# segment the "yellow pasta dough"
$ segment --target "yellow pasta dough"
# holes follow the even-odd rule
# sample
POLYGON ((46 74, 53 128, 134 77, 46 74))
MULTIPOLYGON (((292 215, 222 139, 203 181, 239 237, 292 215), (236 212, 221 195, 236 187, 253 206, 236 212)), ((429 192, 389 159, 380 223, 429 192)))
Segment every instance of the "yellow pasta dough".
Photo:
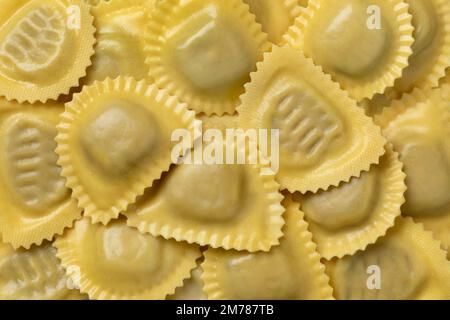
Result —
POLYGON ((71 226, 74 220, 81 216, 81 211, 77 207, 76 202, 70 198, 70 190, 65 187, 65 179, 60 176, 61 169, 57 164, 56 143, 54 139, 57 133, 56 126, 59 120, 59 116, 63 110, 62 106, 56 103, 43 105, 19 104, 0 99, 0 232, 4 242, 11 243, 13 247, 17 248, 21 246, 28 248, 33 244, 40 244, 43 239, 51 240, 55 234, 63 233, 64 228, 71 226))
POLYGON ((248 4, 250 8, 250 12, 256 16, 256 21, 262 25, 262 30, 268 34, 268 39, 275 44, 281 44, 285 33, 292 24, 301 11, 300 3, 299 0, 244 0, 244 2, 248 4))
POLYGON ((201 279, 202 270, 199 266, 191 271, 191 276, 189 279, 185 279, 182 287, 178 287, 173 295, 167 297, 168 300, 206 300, 207 298, 206 294, 203 290, 204 285, 201 279))
POLYGON ((284 203, 286 210, 285 214, 286 224, 284 230, 285 234, 281 241, 280 246, 275 247, 269 252, 254 253, 208 249, 204 255, 206 260, 201 265, 204 271, 202 277, 204 284, 204 289, 210 299, 242 299, 246 300, 291 299, 332 299, 332 289, 328 283, 329 279, 324 272, 324 267, 321 263, 319 254, 315 250, 315 246, 311 239, 311 235, 307 230, 307 223, 303 220, 304 216, 297 204, 289 198, 284 203))
POLYGON ((298 191, 304 193, 308 191, 315 192, 319 189, 326 189, 343 181, 347 181, 353 176, 358 176, 361 171, 367 171, 372 163, 377 163, 384 150, 385 139, 381 136, 381 132, 345 92, 308 59, 304 58, 299 51, 284 46, 283 48, 274 48, 272 53, 265 55, 264 62, 258 64, 258 71, 252 75, 252 80, 246 87, 246 92, 241 98, 241 104, 238 109, 239 117, 239 126, 248 129, 278 129, 280 138, 280 169, 277 175, 277 181, 291 192, 298 191))
POLYGON ((447 82, 442 84, 439 89, 442 97, 448 101, 450 101, 450 81, 447 82))
POLYGON ((0 300, 61 300, 86 299, 86 296, 81 294, 77 289, 73 288, 72 284, 66 276, 64 271, 55 255, 56 251, 49 242, 45 242, 40 246, 32 246, 29 250, 21 249, 15 250, 7 244, 0 243, 0 300))
POLYGON ((255 69, 256 62, 260 60, 264 51, 269 50, 269 43, 259 24, 254 21, 254 16, 250 14, 246 5, 239 0, 190 0, 186 1, 176 0, 168 0, 156 3, 155 9, 152 14, 152 18, 147 29, 146 42, 147 61, 151 76, 161 88, 166 89, 198 113, 203 112, 207 114, 233 114, 238 103, 238 96, 244 92, 243 86, 249 79, 249 73, 255 69))
POLYGON ((296 196, 305 214, 313 234, 313 239, 317 244, 319 253, 326 259, 352 254, 359 250, 364 250, 368 244, 376 242, 380 236, 384 235, 388 229, 392 227, 396 218, 400 215, 400 207, 405 202, 404 194, 406 187, 404 180, 406 176, 402 171, 402 164, 398 159, 398 154, 393 151, 391 145, 388 145, 386 154, 380 159, 380 164, 372 166, 369 172, 363 172, 360 177, 351 179, 349 183, 343 183, 336 187, 332 187, 326 191, 296 196))
POLYGON ((414 37, 415 41, 412 47, 414 53, 410 56, 408 67, 403 70, 402 77, 396 80, 394 87, 389 88, 382 94, 376 94, 372 99, 363 101, 363 104, 370 115, 378 115, 395 100, 401 98, 404 93, 410 93, 416 88, 420 88, 425 89, 434 88, 439 84, 450 83, 449 77, 450 63, 450 3, 445 0, 407 0, 410 12, 413 16, 412 22, 414 29, 414 37))
POLYGON ((219 116, 215 115, 209 116, 203 114, 197 117, 197 119, 202 122, 203 133, 210 129, 217 130, 221 130, 222 134, 226 134, 226 129, 238 129, 238 115, 225 115, 219 116))
POLYGON ((148 78, 148 68, 145 62, 146 56, 144 49, 144 37, 142 32, 145 28, 150 14, 151 8, 149 4, 149 0, 112 0, 110 1, 101 1, 99 5, 92 10, 97 31, 97 37, 96 52, 93 58, 93 64, 88 71, 88 77, 83 81, 87 84, 91 84, 96 80, 103 80, 109 77, 114 78, 118 76, 131 76, 138 80, 148 78))
POLYGON ((409 4, 411 13, 413 17, 412 22, 415 29, 414 34, 415 41, 413 45, 413 54, 409 59, 409 66, 404 70, 401 78, 396 81, 395 86, 395 91, 400 95, 405 92, 411 92, 414 88, 418 87, 423 89, 436 87, 440 79, 444 77, 446 68, 450 67, 450 2, 446 0, 404 0, 409 4))
POLYGON ((395 101, 384 113, 375 119, 382 126, 384 135, 391 141, 400 155, 400 159, 404 164, 407 180, 406 203, 402 208, 402 212, 423 223, 427 229, 432 230, 434 235, 441 241, 444 248, 448 250, 450 243, 450 120, 450 100, 442 98, 439 90, 426 91, 416 90, 411 95, 407 94, 400 100, 395 101))
MULTIPOLYGON (((424 300, 429 299, 450 300, 450 0, 0 0, 0 299, 28 300, 79 299, 106 300, 424 300)), ((187 315, 221 313, 276 314, 274 306, 241 304, 218 310, 181 303, 175 313, 187 315)))
POLYGON ((163 171, 168 170, 171 163, 171 150, 175 143, 170 139, 174 129, 183 129, 190 130, 193 126, 194 114, 168 94, 143 80, 138 82, 131 78, 120 77, 114 80, 109 79, 84 88, 82 92, 74 97, 73 101, 67 104, 58 127, 59 133, 57 137, 58 145, 59 163, 63 168, 62 175, 67 178, 67 184, 73 191, 73 195, 78 201, 80 207, 84 209, 84 214, 92 218, 93 222, 107 223, 126 209, 129 203, 133 203, 138 195, 142 194, 145 188, 151 186, 154 180, 158 179, 163 171))
POLYGON ((165 238, 172 238, 178 241, 184 241, 219 248, 254 251, 267 251, 273 246, 279 244, 279 239, 282 235, 281 229, 284 224, 282 214, 284 210, 281 205, 282 195, 278 192, 279 186, 275 181, 273 175, 264 175, 260 165, 222 164, 182 164, 174 168, 160 181, 153 186, 126 214, 128 218, 128 225, 136 227, 142 232, 148 232, 155 236, 161 235, 165 238))
POLYGON ((1 0, 0 5, 1 9, 0 18, 0 96, 4 96, 9 100, 14 99, 20 102, 27 101, 32 103, 38 101, 45 102, 49 99, 56 99, 62 94, 67 94, 71 87, 77 86, 80 78, 86 74, 86 69, 91 63, 90 59, 94 52, 93 46, 95 42, 94 34, 93 19, 89 12, 89 7, 81 0, 57 0, 53 1, 35 0, 1 0))
POLYGON ((352 97, 359 101, 365 98, 370 98, 376 93, 383 93, 386 88, 392 86, 395 80, 401 76, 401 72, 408 64, 407 58, 413 53, 411 47, 414 41, 412 34, 411 16, 408 12, 408 5, 401 0, 310 0, 307 9, 302 12, 288 32, 285 38, 289 45, 302 50, 306 56, 310 57, 346 89, 352 97))
POLYGON ((67 269, 72 268, 79 270, 78 275, 74 273, 69 275, 74 283, 80 287, 81 292, 87 293, 91 299, 163 299, 168 295, 174 293, 176 288, 182 285, 184 279, 189 278, 190 273, 196 266, 196 261, 201 255, 198 246, 182 244, 143 234, 136 230, 127 226, 124 219, 114 220, 106 226, 99 224, 92 224, 86 218, 76 222, 74 228, 69 231, 62 237, 57 238, 54 245, 57 249, 57 256, 61 259, 63 267, 67 269))
POLYGON ((331 282, 335 290, 334 294, 337 299, 354 300, 370 300, 379 299, 383 300, 426 299, 442 299, 446 300, 450 298, 450 262, 446 259, 444 251, 439 248, 439 243, 433 239, 432 235, 424 230, 422 225, 414 223, 411 218, 399 218, 394 228, 388 231, 388 234, 375 244, 369 246, 366 250, 340 260, 336 259, 327 264, 327 271, 330 275, 331 282))

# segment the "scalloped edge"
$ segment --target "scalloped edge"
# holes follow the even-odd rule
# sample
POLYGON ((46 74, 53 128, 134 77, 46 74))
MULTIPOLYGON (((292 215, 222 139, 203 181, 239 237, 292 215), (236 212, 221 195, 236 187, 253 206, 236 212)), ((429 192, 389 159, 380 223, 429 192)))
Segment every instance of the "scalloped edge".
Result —
POLYGON ((215 115, 207 116, 203 114, 199 114, 195 116, 197 120, 202 121, 203 128, 203 132, 204 132, 209 129, 218 129, 224 133, 226 132, 226 129, 236 129, 238 116, 236 114, 234 115, 229 115, 227 114, 220 116, 215 115))
POLYGON ((175 293, 166 297, 166 300, 176 300, 174 301, 183 300, 207 300, 207 296, 203 289, 204 285, 203 281, 201 280, 201 276, 203 271, 200 265, 204 261, 203 252, 201 256, 197 261, 197 265, 196 268, 192 269, 190 274, 190 278, 184 279, 182 286, 176 288, 175 293), (186 291, 193 291, 188 289, 196 286, 198 286, 200 290, 196 293, 199 295, 192 295, 186 291), (188 298, 184 297, 189 294, 188 298))
MULTIPOLYGON (((7 222, 8 219, 4 219, 2 214, 0 214, 0 238, 4 243, 8 243, 15 249, 23 248, 28 249, 33 245, 40 246, 44 240, 51 241, 55 235, 59 235, 63 233, 66 228, 71 228, 73 222, 81 217, 82 211, 78 209, 76 202, 69 195, 67 198, 58 204, 56 208, 52 208, 51 212, 62 210, 58 215, 53 214, 51 219, 43 221, 43 218, 27 219, 27 223, 12 224, 7 222)), ((35 105, 27 104, 26 105, 0 98, 0 104, 2 99, 5 105, 1 106, 1 112, 10 113, 16 113, 25 112, 33 114, 35 105), (27 111, 24 107, 30 108, 27 111)), ((47 110, 60 109, 61 113, 63 110, 57 101, 43 105, 39 105, 39 108, 47 110)), ((45 122, 48 119, 40 119, 45 122)))
POLYGON ((366 129, 373 129, 364 131, 364 137, 368 137, 370 130, 375 141, 371 141, 370 146, 365 146, 371 150, 360 156, 369 160, 359 168, 352 163, 346 163, 344 166, 346 170, 339 168, 339 172, 346 172, 342 174, 343 178, 334 175, 333 179, 328 179, 324 182, 325 179, 308 177, 309 187, 301 186, 299 181, 305 180, 304 176, 288 177, 282 177, 286 181, 281 181, 280 174, 277 174, 277 180, 283 188, 292 193, 297 191, 304 193, 310 191, 314 193, 320 190, 325 190, 333 186, 337 187, 342 182, 349 182, 352 177, 360 177, 361 173, 369 171, 372 164, 379 164, 379 159, 385 152, 384 146, 386 145, 387 141, 383 136, 379 127, 375 125, 370 117, 366 116, 363 109, 359 107, 353 99, 349 97, 348 93, 340 88, 339 84, 333 82, 330 75, 323 72, 322 68, 314 64, 312 59, 304 57, 301 52, 291 48, 274 46, 272 51, 264 53, 264 60, 257 64, 257 71, 250 74, 251 81, 245 85, 245 93, 240 97, 241 103, 237 109, 239 116, 239 125, 244 128, 249 127, 244 123, 248 122, 248 116, 243 121, 243 112, 247 107, 246 99, 249 94, 251 87, 258 78, 259 74, 263 72, 268 59, 272 59, 272 57, 277 51, 286 50, 291 50, 297 52, 300 59, 305 59, 301 62, 309 69, 306 73, 313 81, 320 82, 327 85, 327 88, 322 88, 322 92, 327 92, 328 95, 334 95, 338 105, 347 106, 345 113, 356 117, 365 121, 366 129), (315 182, 311 183, 312 179, 315 182))
MULTIPOLYGON (((50 241, 46 241, 41 244, 34 245, 28 249, 15 249, 9 244, 0 242, 0 259, 3 265, 5 259, 12 255, 31 255, 38 260, 38 264, 41 263, 41 267, 48 268, 49 266, 54 268, 57 270, 52 270, 60 273, 59 282, 67 279, 65 272, 56 256, 56 250, 52 245, 50 241), (42 256, 43 252, 46 256, 46 261, 42 261, 42 256), (54 259, 54 261, 47 261, 49 259, 54 259)), ((66 294, 50 297, 44 295, 40 296, 43 291, 47 291, 48 281, 41 282, 33 275, 28 275, 25 280, 31 288, 33 292, 21 297, 12 297, 10 292, 3 290, 0 294, 0 300, 44 300, 53 300, 57 298, 60 300, 79 300, 86 298, 78 290, 67 288, 66 294), (33 289, 37 284, 40 284, 40 290, 33 289)), ((30 264, 29 257, 24 256, 22 260, 25 264, 24 268, 26 269, 30 268, 30 264)), ((32 269, 39 268, 39 265, 31 264, 32 269)), ((17 269, 17 261, 16 261, 13 267, 17 269)), ((18 281, 19 279, 15 278, 10 280, 18 281)), ((52 276, 56 275, 52 272, 52 276)), ((46 277, 50 277, 47 273, 46 277)), ((19 288, 20 292, 23 288, 19 288)))
POLYGON ((372 118, 372 119, 377 116, 381 114, 394 100, 398 99, 398 93, 391 88, 387 88, 383 94, 376 94, 370 99, 366 98, 358 102, 358 106, 362 107, 365 111, 366 115, 372 118))
MULTIPOLYGON (((446 100, 450 99, 450 85, 444 85, 440 88, 432 89, 425 89, 415 88, 412 93, 404 94, 402 98, 394 101, 393 102, 390 107, 386 108, 383 113, 375 118, 376 123, 384 130, 401 115, 415 108, 420 104, 432 105, 442 110, 442 121, 444 124, 442 127, 444 131, 444 136, 450 136, 450 107, 446 110, 444 109, 446 100), (445 123, 449 124, 446 127, 445 123)), ((413 219, 426 225, 426 217, 413 217, 413 219)), ((425 229, 431 229, 433 228, 427 227, 425 229)), ((450 250, 449 252, 449 259, 450 257, 450 250)))
POLYGON ((74 199, 69 198, 66 201, 67 208, 58 217, 44 223, 36 223, 33 227, 21 228, 14 228, 10 225, 2 223, 0 225, 0 235, 4 243, 8 243, 15 249, 23 248, 30 249, 32 245, 40 246, 45 240, 52 241, 55 236, 62 235, 66 229, 72 229, 74 222, 82 217, 82 211, 78 208, 74 199))
POLYGON ((384 129, 393 121, 399 116, 404 113, 408 110, 414 108, 417 104, 422 103, 426 103, 430 99, 435 98, 434 95, 435 90, 431 89, 425 90, 419 88, 415 88, 411 93, 403 94, 402 98, 392 101, 391 105, 385 108, 381 114, 374 117, 374 122, 383 129, 384 129))
MULTIPOLYGON (((338 81, 344 90, 348 91, 350 96, 359 101, 367 98, 371 98, 377 93, 383 93, 385 89, 394 85, 396 79, 402 77, 402 71, 409 65, 408 60, 413 53, 412 48, 414 41, 413 35, 412 16, 408 11, 409 6, 404 0, 389 0, 384 3, 391 7, 397 16, 398 39, 395 40, 396 46, 392 53, 392 56, 383 68, 378 68, 377 73, 370 78, 364 81, 364 85, 358 86, 335 74, 332 75, 333 80, 338 81)), ((302 34, 309 28, 309 21, 321 10, 321 4, 324 0, 309 0, 308 6, 296 20, 294 24, 288 31, 285 36, 285 42, 295 48, 303 50, 304 46, 302 34)))
MULTIPOLYGON (((301 5, 299 0, 270 0, 269 2, 276 3, 282 6, 286 9, 286 12, 292 20, 293 23, 298 16, 299 16, 302 11, 303 7, 301 5)), ((276 39, 272 39, 270 32, 264 30, 262 23, 258 22, 259 19, 257 14, 252 11, 250 4, 244 1, 249 7, 250 13, 254 15, 256 19, 255 21, 261 25, 262 31, 268 35, 268 41, 276 45, 283 45, 284 41, 283 37, 292 24, 285 30, 284 34, 277 41, 273 41, 276 39)), ((266 10, 270 11, 271 7, 266 10)))
POLYGON ((153 84, 150 85, 146 80, 137 81, 130 77, 119 77, 113 80, 109 78, 101 82, 95 81, 92 86, 85 87, 81 93, 75 95, 72 101, 66 104, 65 110, 60 117, 61 121, 57 127, 58 133, 56 140, 58 144, 56 152, 59 156, 58 163, 62 168, 61 175, 66 178, 66 186, 72 190, 72 197, 78 199, 78 206, 83 209, 85 215, 91 217, 93 223, 100 223, 106 224, 112 219, 116 219, 120 213, 126 210, 129 204, 134 202, 138 196, 143 194, 145 188, 151 186, 155 180, 160 178, 163 172, 169 169, 171 162, 170 155, 167 160, 161 157, 153 166, 146 168, 137 174, 140 176, 127 190, 124 190, 122 197, 114 200, 109 209, 105 210, 99 209, 91 197, 84 189, 75 173, 75 168, 71 158, 69 140, 72 123, 77 116, 85 110, 89 100, 96 96, 103 95, 111 92, 120 91, 130 92, 145 97, 152 97, 159 103, 164 104, 166 111, 178 116, 187 129, 193 129, 195 116, 193 112, 186 109, 185 105, 177 102, 175 98, 168 95, 164 90, 160 90, 153 84))
MULTIPOLYGON (((267 252, 274 246, 278 245, 280 239, 283 235, 282 228, 285 223, 283 217, 284 208, 281 204, 283 197, 279 190, 279 185, 275 180, 274 176, 270 175, 263 175, 261 172, 265 166, 259 165, 251 165, 251 174, 257 170, 261 179, 261 185, 265 192, 265 197, 267 200, 267 215, 266 219, 268 224, 264 238, 255 237, 256 233, 249 232, 245 234, 240 234, 235 231, 239 226, 232 226, 231 230, 226 233, 214 230, 215 228, 199 230, 195 230, 191 227, 184 228, 181 223, 177 225, 164 224, 157 221, 151 222, 141 219, 137 216, 133 219, 129 217, 135 213, 125 212, 128 226, 136 228, 142 233, 149 233, 154 236, 161 236, 168 240, 173 239, 177 241, 185 241, 190 244, 197 244, 203 246, 207 245, 213 248, 223 248, 227 250, 233 249, 239 251, 244 251, 253 252, 262 251, 267 252)), ((252 163, 247 153, 247 159, 246 163, 252 163)), ((246 152, 242 147, 240 152, 246 152)))
MULTIPOLYGON (((162 46, 166 43, 159 34, 163 33, 165 29, 163 24, 165 19, 170 16, 174 8, 178 6, 180 0, 167 0, 165 1, 157 2, 151 16, 145 36, 147 44, 144 49, 147 54, 146 62, 149 67, 150 77, 154 79, 156 84, 161 88, 168 90, 170 94, 176 96, 182 101, 188 104, 189 108, 193 110, 197 113, 203 113, 210 115, 234 114, 240 98, 236 97, 231 101, 219 101, 208 98, 204 98, 197 94, 191 92, 189 86, 184 85, 178 81, 174 80, 169 76, 160 56, 162 46)), ((262 53, 270 49, 270 45, 267 39, 267 35, 261 30, 261 26, 255 21, 255 16, 249 12, 248 5, 239 0, 227 0, 230 7, 234 7, 235 11, 233 11, 236 20, 242 21, 248 25, 248 30, 255 42, 255 46, 258 50, 260 55, 258 61, 262 59, 262 53)))
MULTIPOLYGON (((164 294, 157 293, 131 294, 129 293, 121 294, 105 288, 102 288, 98 285, 84 273, 79 265, 79 257, 71 244, 70 233, 76 231, 76 226, 63 236, 59 236, 52 245, 57 249, 56 255, 65 271, 67 276, 75 283, 80 285, 80 292, 88 295, 90 299, 105 300, 134 300, 151 299, 160 300, 174 294, 176 289, 182 286, 185 279, 189 278, 192 270, 196 268, 198 259, 202 256, 201 252, 198 248, 187 253, 176 267, 174 272, 169 277, 170 282, 166 279, 166 284, 160 284, 159 291, 164 294), (68 273, 67 268, 71 266, 76 266, 80 268, 80 272, 78 280, 74 273, 68 273)), ((88 220, 87 225, 93 226, 88 220)))
MULTIPOLYGON (((368 245, 375 243, 378 239, 384 236, 388 230, 394 226, 395 220, 401 213, 401 207, 405 202, 404 194, 407 188, 405 183, 406 175, 402 170, 403 164, 400 162, 398 153, 394 151, 393 147, 389 142, 386 146, 387 151, 380 163, 386 162, 386 168, 380 173, 386 177, 387 186, 383 186, 385 190, 381 192, 387 195, 382 200, 386 201, 377 206, 379 212, 375 212, 376 218, 370 223, 370 229, 367 225, 359 226, 359 230, 352 230, 348 233, 339 235, 330 239, 326 234, 321 234, 321 227, 317 225, 313 227, 314 223, 308 221, 306 213, 305 212, 306 219, 309 223, 309 230, 313 235, 313 239, 317 245, 317 249, 324 259, 329 260, 336 257, 340 259, 347 255, 352 255, 359 251, 364 251, 368 245), (357 236, 350 236, 351 233, 357 233, 357 236)), ((300 196, 299 200, 301 208, 302 201, 300 196)), ((340 186, 344 185, 341 182, 340 186)))
MULTIPOLYGON (((308 230, 308 225, 304 218, 304 213, 298 208, 299 206, 292 199, 290 195, 285 198, 283 205, 287 208, 285 213, 287 222, 284 228, 293 228, 297 229, 291 233, 297 238, 292 240, 300 243, 303 245, 293 248, 298 250, 299 256, 307 259, 310 266, 309 271, 315 283, 314 290, 314 297, 309 297, 306 299, 321 300, 333 300, 333 289, 329 283, 329 278, 325 272, 325 267, 320 260, 320 256, 317 252, 315 243, 312 240, 312 235, 308 230)), ((204 289, 209 299, 221 300, 228 299, 232 299, 223 290, 220 285, 218 266, 220 262, 223 250, 208 249, 204 254, 205 260, 201 265, 204 272, 201 277, 204 283, 204 289)))
MULTIPOLYGON (((80 81, 80 91, 85 86, 90 86, 96 81, 102 81, 109 77, 95 77, 97 76, 95 68, 96 64, 96 56, 100 53, 98 48, 102 43, 100 36, 104 27, 103 23, 106 22, 104 18, 98 18, 111 14, 113 15, 118 12, 123 12, 130 13, 132 10, 142 12, 142 17, 147 18, 152 12, 154 5, 153 0, 98 0, 97 4, 92 6, 91 11, 94 18, 94 25, 97 30, 96 35, 97 41, 96 46, 94 46, 95 53, 92 59, 92 64, 87 68, 85 76, 80 81)), ((124 73, 120 72, 119 76, 135 77, 136 80, 140 80, 144 79, 153 84, 154 80, 148 75, 141 77, 136 77, 136 74, 132 74, 128 72, 124 73)), ((144 57, 143 42, 144 44, 144 36, 141 35, 137 37, 142 42, 140 51, 144 57)), ((142 65, 146 66, 144 58, 141 57, 142 65)), ((110 25, 107 21, 106 25, 106 29, 110 28, 110 25)), ((146 24, 140 26, 145 29, 146 24)), ((128 58, 131 59, 135 59, 138 57, 128 58)), ((126 28, 126 25, 121 27, 126 28)), ((111 78, 114 76, 108 76, 111 78)))
POLYGON ((432 59, 436 61, 435 63, 429 72, 422 72, 427 75, 422 77, 424 79, 417 79, 411 83, 412 89, 405 92, 398 90, 394 85, 394 89, 402 98, 402 94, 409 93, 416 88, 425 90, 428 89, 435 88, 439 85, 439 81, 446 76, 446 69, 450 67, 450 3, 446 0, 426 0, 431 2, 436 10, 438 20, 442 23, 441 30, 443 30, 444 34, 442 38, 442 45, 439 51, 435 52, 436 53, 427 59, 428 60, 432 59))
POLYGON ((44 88, 21 87, 15 88, 5 88, 5 92, 0 92, 0 96, 4 97, 10 101, 16 101, 19 103, 29 102, 30 103, 34 103, 38 102, 45 103, 50 100, 56 101, 61 96, 68 95, 72 89, 80 86, 80 82, 87 74, 87 70, 92 64, 92 58, 95 53, 94 47, 96 43, 94 22, 94 18, 90 12, 91 8, 86 2, 80 0, 58 0, 66 7, 72 4, 72 2, 76 1, 81 9, 82 13, 86 15, 86 19, 83 19, 83 25, 85 29, 85 32, 80 33, 81 39, 80 43, 85 47, 79 49, 79 53, 70 72, 71 76, 67 78, 67 75, 56 83, 51 86, 48 86, 44 88))
POLYGON ((440 243, 443 250, 447 252, 447 260, 450 260, 450 233, 447 231, 450 230, 450 211, 444 215, 437 217, 413 217, 413 220, 417 223, 421 223, 424 227, 424 229, 432 233, 434 239, 440 243))
MULTIPOLYGON (((392 233, 398 233, 400 226, 409 231, 415 231, 422 234, 419 240, 413 237, 417 241, 416 246, 420 248, 421 253, 429 258, 433 257, 435 259, 442 260, 443 266, 447 265, 449 267, 441 269, 446 270, 450 270, 450 262, 447 258, 447 252, 442 249, 439 242, 433 236, 432 232, 426 230, 422 223, 417 223, 410 217, 399 216, 396 219, 394 227, 389 230, 386 235, 381 238, 382 241, 388 241, 392 233), (424 237, 429 239, 425 241, 424 237), (433 252, 433 255, 429 254, 433 252)), ((341 259, 334 259, 326 262, 326 272, 330 279, 330 283, 335 289, 336 287, 333 274, 335 265, 341 259)), ((447 286, 450 296, 450 272, 447 271, 446 279, 449 281, 447 286)), ((344 259, 351 259, 352 256, 345 256, 344 259)), ((336 290, 334 290, 335 295, 334 296, 337 300, 336 294, 336 290)))
MULTIPOLYGON (((427 229, 423 223, 414 221, 414 219, 410 217, 401 217, 409 220, 422 229, 424 233, 428 235, 432 241, 430 241, 429 246, 431 242, 432 243, 435 243, 440 246, 436 248, 436 255, 439 256, 443 256, 447 262, 448 268, 449 266, 448 270, 450 270, 450 260, 448 256, 450 252, 448 252, 442 248, 442 243, 434 237, 434 236, 433 232, 427 229)), ((450 280, 450 275, 449 277, 449 282, 450 280)))

